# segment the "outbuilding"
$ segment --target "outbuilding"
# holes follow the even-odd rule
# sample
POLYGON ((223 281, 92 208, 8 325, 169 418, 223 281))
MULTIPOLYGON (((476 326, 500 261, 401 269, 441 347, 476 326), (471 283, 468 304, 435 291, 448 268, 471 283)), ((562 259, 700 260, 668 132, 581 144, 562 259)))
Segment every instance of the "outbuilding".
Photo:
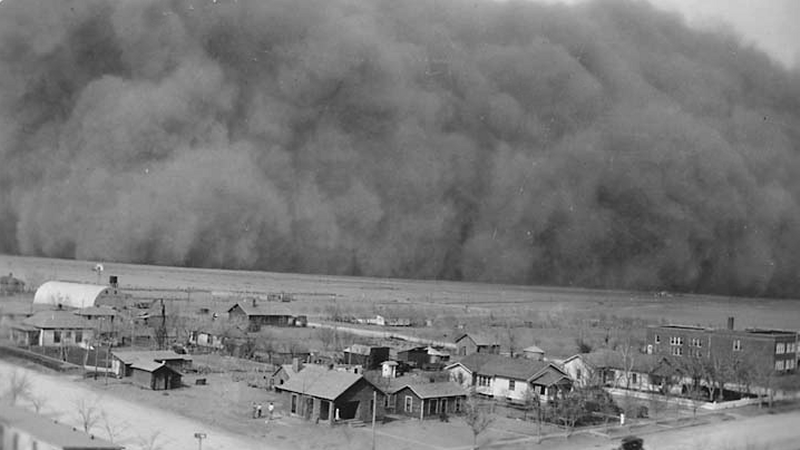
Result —
POLYGON ((409 383, 393 390, 390 394, 388 400, 388 409, 396 414, 422 419, 461 413, 464 403, 467 399, 468 391, 459 384, 452 382, 435 382, 431 383, 409 383))
POLYGON ((137 361, 130 366, 132 382, 140 386, 154 390, 167 390, 177 388, 181 386, 181 374, 164 363, 148 361, 137 361))
POLYGON ((49 281, 42 284, 36 291, 34 298, 34 304, 43 304, 73 308, 84 308, 106 304, 115 305, 119 295, 118 288, 113 286, 79 283, 56 281, 49 281))

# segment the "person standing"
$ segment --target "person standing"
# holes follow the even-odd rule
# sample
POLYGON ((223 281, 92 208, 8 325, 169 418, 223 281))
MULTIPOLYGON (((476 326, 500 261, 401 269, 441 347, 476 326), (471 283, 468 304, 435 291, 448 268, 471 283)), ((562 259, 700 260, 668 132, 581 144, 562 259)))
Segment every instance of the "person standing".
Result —
POLYGON ((272 420, 273 418, 274 406, 273 402, 270 402, 268 406, 268 416, 269 420, 272 420))
POLYGON ((261 418, 262 416, 262 404, 260 403, 258 403, 257 408, 257 418, 261 418))

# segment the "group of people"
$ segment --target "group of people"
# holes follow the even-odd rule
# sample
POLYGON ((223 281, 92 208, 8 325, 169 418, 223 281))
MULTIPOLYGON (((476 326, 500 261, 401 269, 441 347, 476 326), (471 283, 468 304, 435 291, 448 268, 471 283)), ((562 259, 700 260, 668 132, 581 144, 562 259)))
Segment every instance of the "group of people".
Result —
MULTIPOLYGON (((263 408, 261 403, 253 402, 252 407, 252 414, 253 418, 263 418, 263 408)), ((267 417, 269 421, 273 418, 274 404, 273 402, 270 402, 267 407, 268 415, 267 417)))

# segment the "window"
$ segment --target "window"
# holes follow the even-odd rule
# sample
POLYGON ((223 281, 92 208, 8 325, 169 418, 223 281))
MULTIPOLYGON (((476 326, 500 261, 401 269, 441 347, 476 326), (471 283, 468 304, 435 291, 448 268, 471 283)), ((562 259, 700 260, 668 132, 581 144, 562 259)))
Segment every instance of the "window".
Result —
POLYGON ((670 339, 670 345, 679 345, 677 346, 683 345, 683 338, 678 336, 672 336, 670 339))
POLYGON ((515 380, 509 380, 508 385, 509 383, 509 391, 515 391, 515 380))
POLYGON ((78 343, 82 342, 83 340, 83 336, 82 331, 75 331, 75 342, 78 343))
POLYGON ((780 371, 784 370, 785 364, 783 360, 780 360, 775 362, 775 369, 776 371, 780 371))
POLYGON ((786 366, 785 364, 786 370, 790 370, 795 368, 796 366, 796 360, 793 358, 794 359, 786 360, 786 366))
POLYGON ((691 341, 691 346, 700 348, 701 346, 702 348, 702 340, 699 338, 692 338, 691 341))
POLYGON ((72 337, 72 332, 70 331, 65 331, 65 340, 69 341, 72 337))
POLYGON ((786 344, 786 352, 789 353, 794 353, 796 350, 796 344, 793 342, 791 342, 786 344))
POLYGON ((682 354, 682 347, 673 347, 672 350, 672 355, 677 356, 681 356, 682 354))
POLYGON ((576 371, 576 379, 581 380, 582 378, 582 371, 579 367, 576 371))
POLYGON ((59 331, 54 331, 53 334, 53 342, 56 343, 61 343, 61 332, 59 331))
POLYGON ((733 351, 741 351, 741 341, 737 339, 733 341, 733 351))
POLYGON ((487 387, 491 385, 491 378, 488 376, 478 376, 478 386, 485 386, 487 387))
POLYGON ((785 352, 785 344, 783 343, 777 343, 775 353, 778 354, 784 354, 785 352))
POLYGON ((389 408, 394 409, 396 406, 396 395, 393 394, 393 395, 388 396, 389 400, 389 408))
POLYGON ((631 383, 635 385, 638 381, 638 377, 636 373, 631 373, 631 383))
POLYGON ((413 404, 413 398, 410 396, 406 395, 405 398, 404 411, 410 413, 412 412, 413 404))
POLYGON ((655 345, 656 344, 660 344, 661 341, 660 336, 661 335, 656 334, 654 338, 655 345))

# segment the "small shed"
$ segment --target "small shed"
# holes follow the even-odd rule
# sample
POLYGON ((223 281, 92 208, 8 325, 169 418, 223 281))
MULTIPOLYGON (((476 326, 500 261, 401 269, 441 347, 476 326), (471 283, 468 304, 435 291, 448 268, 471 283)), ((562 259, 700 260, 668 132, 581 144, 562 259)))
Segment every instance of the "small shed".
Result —
POLYGON ((538 361, 542 361, 544 358, 544 350, 535 345, 530 346, 523 349, 523 355, 525 358, 534 360, 538 361))
POLYGON ((191 369, 192 365, 192 356, 185 354, 179 354, 170 350, 163 350, 161 351, 116 351, 112 352, 112 371, 118 378, 132 376, 133 366, 137 364, 152 363, 162 363, 168 366, 175 371, 185 371, 191 369))
POLYGON ((166 390, 178 388, 182 385, 181 380, 181 374, 164 363, 160 363, 151 361, 137 361, 131 365, 131 378, 134 384, 154 390, 166 390))
POLYGON ((398 414, 421 419, 461 413, 463 405, 467 398, 468 391, 459 384, 452 382, 435 382, 433 383, 408 383, 392 391, 388 400, 388 409, 398 414))

